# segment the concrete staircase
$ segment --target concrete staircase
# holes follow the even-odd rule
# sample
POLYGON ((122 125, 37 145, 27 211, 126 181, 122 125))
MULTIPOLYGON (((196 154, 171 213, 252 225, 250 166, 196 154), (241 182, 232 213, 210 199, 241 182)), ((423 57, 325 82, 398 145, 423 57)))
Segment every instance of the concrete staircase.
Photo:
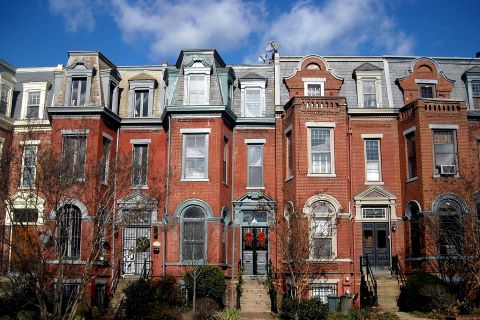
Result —
MULTIPOLYGON (((128 287, 129 284, 137 280, 138 280, 138 276, 134 276, 136 277, 131 277, 119 278, 117 284, 114 294, 110 301, 107 313, 104 317, 102 317, 103 320, 114 319, 118 311, 123 298, 125 297, 123 290, 128 287)), ((120 314, 116 317, 122 319, 124 315, 120 314)))
POLYGON ((243 276, 242 293, 240 300, 241 310, 241 319, 272 319, 271 312, 271 303, 265 283, 266 277, 250 276, 243 276))
POLYGON ((378 305, 383 311, 394 312, 398 312, 397 299, 400 293, 400 288, 396 277, 388 275, 376 275, 377 287, 377 293, 378 305))

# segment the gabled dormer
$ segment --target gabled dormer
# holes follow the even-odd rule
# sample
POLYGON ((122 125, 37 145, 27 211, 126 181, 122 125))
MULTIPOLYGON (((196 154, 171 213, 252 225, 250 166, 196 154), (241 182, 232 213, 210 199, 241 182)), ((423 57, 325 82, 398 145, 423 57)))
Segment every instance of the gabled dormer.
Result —
POLYGON ((65 83, 64 106, 90 106, 92 81, 93 76, 95 71, 92 65, 86 61, 82 60, 77 60, 65 68, 65 83))
POLYGON ((480 109, 480 66, 474 66, 466 71, 463 76, 466 86, 467 90, 468 102, 469 109, 476 109, 476 110, 480 109))
POLYGON ((6 62, 0 59, 0 116, 12 117, 12 103, 14 86, 17 81, 15 75, 16 69, 12 66, 6 62))
POLYGON ((353 75, 356 80, 357 88, 357 106, 360 108, 383 108, 382 97, 382 85, 381 87, 382 73, 383 69, 376 66, 368 62, 364 63, 355 69, 353 75))
POLYGON ((447 77, 440 69, 437 63, 433 59, 425 58, 420 58, 413 61, 410 69, 406 71, 405 75, 401 78, 397 79, 398 84, 403 93, 404 99, 404 103, 407 104, 418 98, 429 99, 437 98, 440 99, 450 99, 452 89, 455 81, 447 77))
POLYGON ((337 76, 329 66, 326 60, 316 55, 305 56, 300 62, 297 69, 289 76, 284 79, 285 84, 289 92, 290 98, 297 96, 338 96, 341 87, 343 83, 343 78, 337 76))
POLYGON ((183 67, 184 73, 184 88, 183 105, 208 105, 210 102, 210 82, 212 71, 212 66, 210 65, 200 57, 193 57, 192 61, 183 67))

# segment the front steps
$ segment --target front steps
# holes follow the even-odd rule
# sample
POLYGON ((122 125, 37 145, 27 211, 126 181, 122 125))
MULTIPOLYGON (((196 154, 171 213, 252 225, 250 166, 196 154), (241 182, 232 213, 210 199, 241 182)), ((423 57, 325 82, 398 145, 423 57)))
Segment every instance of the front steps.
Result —
MULTIPOLYGON (((139 279, 138 275, 120 278, 118 280, 116 288, 112 298, 110 300, 107 314, 103 318, 104 320, 111 319, 115 319, 115 315, 116 316, 122 319, 122 314, 116 315, 119 310, 120 305, 125 295, 122 291, 126 288, 133 282, 139 279)), ((121 309, 120 313, 123 312, 121 309)))
POLYGON ((384 311, 393 312, 398 312, 397 300, 400 293, 400 289, 397 278, 395 276, 385 275, 376 275, 377 287, 377 295, 378 307, 384 311))
POLYGON ((266 277, 243 276, 242 292, 240 300, 241 310, 241 319, 272 319, 271 312, 271 302, 265 284, 266 277))

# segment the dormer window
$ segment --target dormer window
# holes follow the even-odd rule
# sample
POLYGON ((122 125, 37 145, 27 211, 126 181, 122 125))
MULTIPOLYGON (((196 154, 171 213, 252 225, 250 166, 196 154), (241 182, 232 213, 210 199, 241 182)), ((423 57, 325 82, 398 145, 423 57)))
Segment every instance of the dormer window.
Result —
POLYGON ((156 85, 156 81, 152 79, 146 80, 130 80, 129 83, 130 88, 129 93, 129 113, 131 116, 136 118, 141 117, 149 117, 153 115, 154 92, 156 85))
POLYGON ((91 85, 93 74, 93 68, 89 66, 86 62, 81 61, 77 61, 70 66, 66 68, 67 84, 64 103, 65 106, 90 106, 90 99, 91 85))
POLYGON ((240 80, 241 93, 242 101, 242 117, 261 117, 265 116, 265 95, 266 79, 262 79, 254 80, 248 79, 250 80, 240 80))
POLYGON ((119 73, 115 69, 111 69, 101 73, 101 80, 103 92, 104 93, 103 98, 103 102, 105 107, 115 113, 118 113, 119 95, 119 83, 121 80, 119 73))
POLYGON ((434 85, 419 85, 420 93, 421 98, 430 99, 434 97, 434 85))
POLYGON ((7 115, 7 113, 9 102, 9 91, 7 87, 2 86, 1 88, 0 95, 0 114, 5 115, 7 115))
POLYGON ((359 108, 382 108, 382 92, 381 81, 382 69, 371 63, 364 63, 354 70, 354 75, 356 79, 357 83, 357 102, 359 108))
POLYGON ((324 78, 302 78, 302 79, 304 83, 304 95, 307 96, 324 96, 324 84, 326 79, 324 78))
POLYGON ((473 103, 474 109, 480 109, 480 81, 473 81, 472 84, 472 89, 473 103))
POLYGON ((211 67, 206 65, 203 61, 199 60, 194 60, 190 67, 184 67, 184 104, 189 105, 205 105, 209 104, 210 98, 210 79, 211 67))
POLYGON ((26 83, 23 83, 23 94, 21 114, 21 119, 43 119, 44 111, 46 103, 47 92, 49 88, 50 84, 47 82, 30 82, 26 83))

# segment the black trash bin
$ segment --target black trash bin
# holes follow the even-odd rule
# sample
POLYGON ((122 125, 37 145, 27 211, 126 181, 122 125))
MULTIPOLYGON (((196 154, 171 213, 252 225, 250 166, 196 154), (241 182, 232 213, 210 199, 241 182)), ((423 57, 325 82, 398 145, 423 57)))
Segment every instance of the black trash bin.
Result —
POLYGON ((328 299, 328 304, 329 312, 338 312, 339 310, 339 302, 340 298, 338 296, 334 295, 330 295, 326 298, 328 299))

